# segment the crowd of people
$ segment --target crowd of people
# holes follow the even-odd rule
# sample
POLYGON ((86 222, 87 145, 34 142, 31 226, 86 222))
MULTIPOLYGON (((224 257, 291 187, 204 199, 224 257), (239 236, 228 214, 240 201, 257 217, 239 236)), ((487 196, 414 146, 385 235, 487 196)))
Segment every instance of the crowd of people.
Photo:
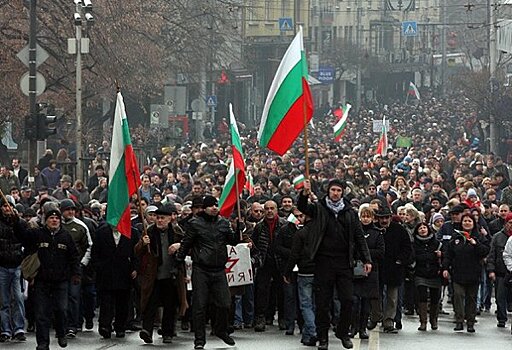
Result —
POLYGON ((429 98, 412 105, 377 105, 350 116, 342 142, 335 142, 331 130, 336 118, 329 114, 316 118, 310 132, 309 159, 305 159, 306 150, 300 138, 283 157, 257 147, 256 130, 241 127, 247 174, 251 175, 241 194, 240 215, 236 209, 229 218, 220 217, 218 205, 231 156, 230 140, 225 138, 168 147, 141 169, 141 187, 130 203, 132 231, 129 239, 105 222, 108 198, 108 163, 104 152, 94 155, 87 180, 73 179, 48 150, 29 176, 18 158, 0 168, 0 188, 3 192, 0 219, 0 342, 26 341, 26 332, 36 332, 37 350, 50 349, 50 329, 54 326, 59 346, 64 347, 84 329, 93 330, 95 321, 101 338, 124 337, 126 331, 138 331, 143 343, 153 343, 155 326, 164 343, 171 343, 179 328, 195 332, 194 348, 203 349, 207 341, 206 326, 228 345, 236 344, 231 334, 242 327, 263 333, 274 322, 288 336, 300 331, 302 345, 328 349, 330 329, 346 348, 352 348, 352 338, 369 339, 369 332, 381 323, 383 332, 395 334, 402 328, 402 315, 419 315, 419 332, 439 329, 438 317, 448 303, 453 305, 455 331, 475 332, 476 315, 490 310, 494 290, 497 313, 497 327, 506 327, 507 313, 511 306, 512 236, 512 183, 508 166, 499 156, 485 153, 477 118, 467 100, 458 97, 448 102, 429 98), (250 247, 254 284, 229 288, 226 277, 227 246, 244 242, 250 247), (378 134, 373 132, 372 122, 385 116, 390 123, 388 140, 407 139, 408 144, 392 145, 384 155, 374 153, 378 134), (309 171, 307 180, 295 185, 293 180, 309 171), (192 259, 192 276, 186 275, 185 262, 192 259))

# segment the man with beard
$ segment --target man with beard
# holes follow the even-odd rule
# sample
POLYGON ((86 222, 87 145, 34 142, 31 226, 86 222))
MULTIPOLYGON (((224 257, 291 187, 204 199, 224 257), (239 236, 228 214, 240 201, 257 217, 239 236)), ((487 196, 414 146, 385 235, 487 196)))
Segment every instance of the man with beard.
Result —
POLYGON ((358 215, 347 200, 342 197, 346 185, 338 179, 329 180, 327 188, 327 195, 315 203, 309 203, 308 199, 311 194, 311 185, 310 181, 305 181, 303 190, 299 196, 298 207, 301 212, 313 219, 310 229, 311 246, 310 257, 315 263, 315 296, 317 311, 316 324, 319 344, 318 349, 324 350, 328 349, 328 334, 330 323, 330 307, 333 296, 334 287, 336 287, 341 306, 339 322, 336 329, 336 335, 342 342, 343 347, 349 349, 353 347, 349 332, 352 311, 354 254, 356 250, 364 264, 365 273, 371 272, 371 258, 358 215))
POLYGON ((289 195, 283 195, 281 199, 281 203, 279 211, 279 216, 286 219, 292 213, 293 209, 294 202, 291 196, 289 195))
POLYGON ((217 200, 212 196, 205 196, 203 203, 204 211, 190 220, 185 236, 176 254, 176 261, 184 261, 186 255, 191 249, 193 262, 192 283, 194 290, 192 302, 193 306, 193 320, 195 336, 194 349, 204 349, 206 341, 206 333, 205 328, 208 304, 215 304, 216 310, 215 335, 229 345, 234 345, 235 341, 227 333, 229 311, 231 304, 231 298, 225 272, 225 266, 228 257, 226 245, 237 245, 240 241, 239 229, 233 231, 228 220, 219 216, 219 210, 217 200))

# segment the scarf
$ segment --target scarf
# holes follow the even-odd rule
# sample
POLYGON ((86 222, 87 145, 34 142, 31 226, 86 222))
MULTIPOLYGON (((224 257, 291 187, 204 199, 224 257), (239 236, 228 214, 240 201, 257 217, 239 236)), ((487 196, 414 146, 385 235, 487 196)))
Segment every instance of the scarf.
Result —
POLYGON ((271 219, 267 219, 267 217, 265 220, 268 225, 269 229, 269 233, 270 239, 272 242, 274 237, 274 232, 276 228, 279 217, 277 216, 275 216, 275 217, 271 219))
POLYGON ((424 242, 428 241, 433 238, 433 233, 430 233, 430 234, 424 237, 421 236, 417 234, 415 237, 417 240, 424 242))
POLYGON ((343 198, 336 202, 332 201, 329 197, 326 197, 326 204, 329 209, 334 212, 336 216, 337 216, 340 211, 344 209, 345 205, 343 198))

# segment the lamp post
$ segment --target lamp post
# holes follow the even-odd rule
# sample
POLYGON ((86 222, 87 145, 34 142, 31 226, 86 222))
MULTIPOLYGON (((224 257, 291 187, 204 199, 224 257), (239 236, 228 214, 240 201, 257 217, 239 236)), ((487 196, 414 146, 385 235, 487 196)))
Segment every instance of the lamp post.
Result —
POLYGON ((94 18, 92 14, 92 4, 90 0, 73 0, 75 4, 74 22, 75 28, 75 38, 68 39, 68 52, 72 54, 76 54, 76 152, 75 150, 77 164, 76 171, 76 179, 83 179, 84 172, 83 165, 81 160, 83 147, 82 122, 82 59, 81 55, 89 52, 89 38, 82 38, 82 23, 84 22, 83 17, 84 17, 86 23, 91 25, 94 21, 94 18))

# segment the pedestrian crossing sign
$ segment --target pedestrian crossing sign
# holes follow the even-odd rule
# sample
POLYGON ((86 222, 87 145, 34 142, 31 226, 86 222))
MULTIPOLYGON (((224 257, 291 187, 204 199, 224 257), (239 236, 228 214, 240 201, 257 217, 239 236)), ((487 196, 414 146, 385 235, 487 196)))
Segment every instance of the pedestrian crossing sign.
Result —
POLYGON ((292 31, 294 30, 293 25, 293 19, 290 17, 282 17, 284 18, 279 18, 279 27, 280 31, 292 31))
POLYGON ((418 29, 417 26, 417 22, 413 21, 405 21, 403 22, 402 23, 402 32, 403 36, 417 36, 418 29))

